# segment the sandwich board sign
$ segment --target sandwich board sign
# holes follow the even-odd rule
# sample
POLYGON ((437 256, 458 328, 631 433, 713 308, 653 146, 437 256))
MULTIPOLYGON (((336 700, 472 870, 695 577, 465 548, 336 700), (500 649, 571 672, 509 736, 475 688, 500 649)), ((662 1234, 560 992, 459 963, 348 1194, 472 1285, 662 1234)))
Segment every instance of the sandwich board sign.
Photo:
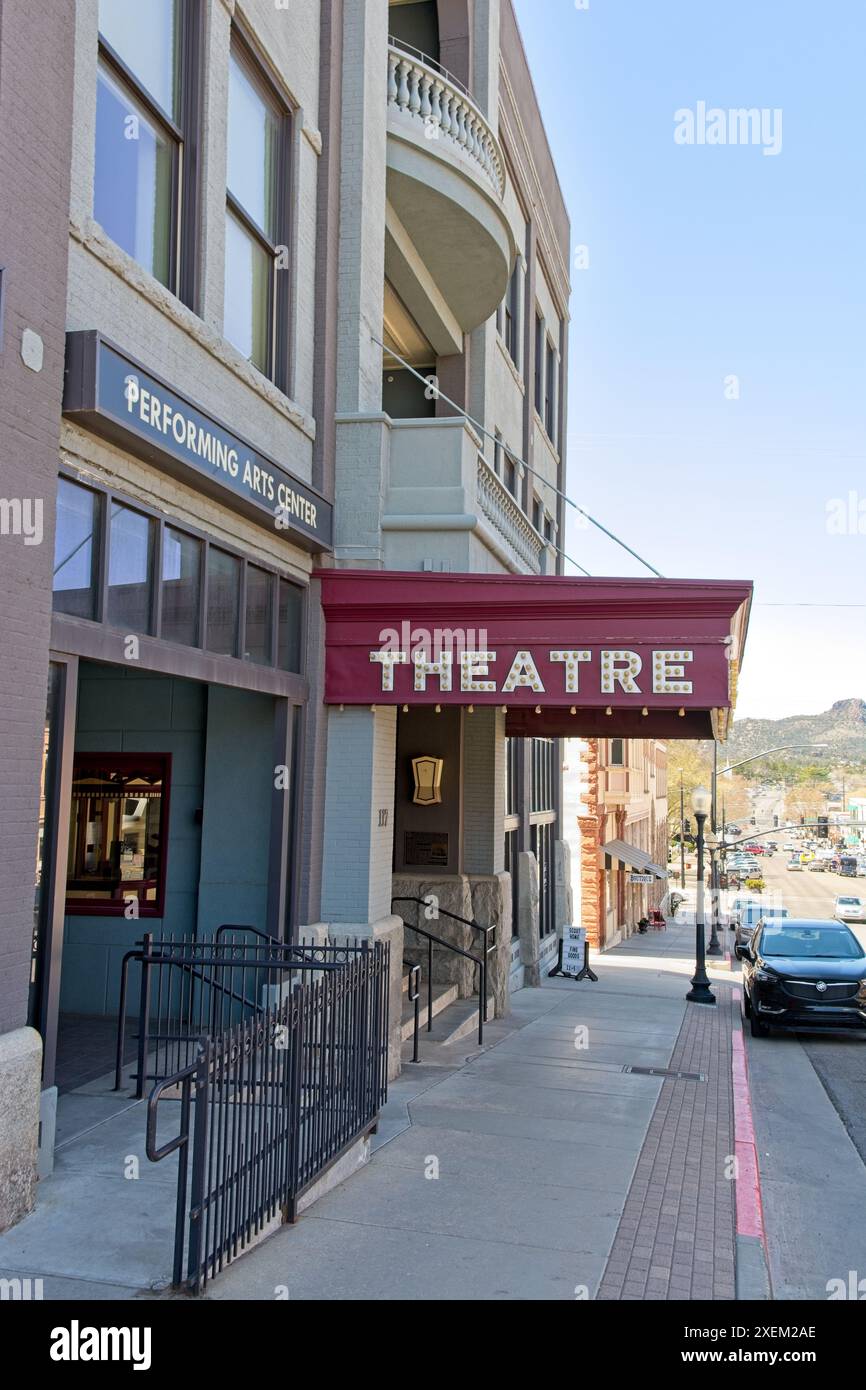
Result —
POLYGON ((586 930, 583 926, 564 925, 563 930, 561 972, 567 974, 576 976, 583 970, 585 962, 586 930))

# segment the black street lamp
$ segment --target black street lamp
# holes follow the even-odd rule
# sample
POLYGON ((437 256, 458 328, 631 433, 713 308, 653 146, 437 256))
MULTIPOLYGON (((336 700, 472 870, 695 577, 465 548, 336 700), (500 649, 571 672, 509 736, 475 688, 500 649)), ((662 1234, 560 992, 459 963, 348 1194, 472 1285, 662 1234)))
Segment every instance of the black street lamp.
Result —
POLYGON ((695 915, 696 955, 695 973, 691 981, 692 987, 685 997, 688 1001, 703 1004, 715 1005, 716 999, 710 988, 705 963, 704 882, 704 826, 712 807, 712 793, 705 788, 699 787, 692 794, 692 805, 697 825, 696 843, 697 847, 697 890, 695 915))

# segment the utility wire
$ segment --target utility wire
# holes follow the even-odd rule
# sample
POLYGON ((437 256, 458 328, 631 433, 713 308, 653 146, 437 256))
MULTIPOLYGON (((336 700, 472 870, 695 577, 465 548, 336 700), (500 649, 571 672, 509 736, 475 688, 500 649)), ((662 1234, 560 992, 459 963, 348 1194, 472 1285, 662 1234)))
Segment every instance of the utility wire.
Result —
MULTIPOLYGON (((558 496, 604 534, 625 550, 656 577, 662 578, 661 573, 626 543, 593 517, 545 477, 513 452, 505 443, 447 396, 437 385, 435 389, 435 399, 442 399, 464 418, 481 434, 502 447, 509 459, 520 464, 527 472, 538 478, 558 496)), ((426 386, 430 386, 429 379, 420 373, 398 353, 371 333, 372 340, 399 362, 426 386)), ((569 561, 587 574, 573 559, 569 561)), ((564 552, 555 547, 567 559, 571 559, 564 552)))

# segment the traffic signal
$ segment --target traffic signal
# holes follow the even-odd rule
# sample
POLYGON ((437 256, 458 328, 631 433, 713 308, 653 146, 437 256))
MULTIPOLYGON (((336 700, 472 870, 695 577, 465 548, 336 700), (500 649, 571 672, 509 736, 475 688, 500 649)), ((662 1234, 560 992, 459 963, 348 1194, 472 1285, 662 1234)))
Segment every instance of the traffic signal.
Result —
POLYGON ((774 829, 778 828, 779 822, 779 816, 776 814, 774 814, 773 819, 773 823, 774 829))
POLYGON ((823 838, 828 838, 828 816, 818 816, 817 836, 823 838))
POLYGON ((685 818, 683 823, 684 831, 687 835, 691 833, 691 826, 689 818, 685 818))

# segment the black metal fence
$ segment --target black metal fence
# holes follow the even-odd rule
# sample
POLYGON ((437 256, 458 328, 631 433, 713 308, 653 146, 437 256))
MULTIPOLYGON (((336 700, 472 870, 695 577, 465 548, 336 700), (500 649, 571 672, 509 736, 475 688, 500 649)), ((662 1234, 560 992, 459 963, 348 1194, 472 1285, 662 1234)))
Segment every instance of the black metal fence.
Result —
POLYGON ((142 972, 136 1086, 145 1076, 156 1081, 148 1100, 146 1153, 153 1162, 179 1153, 173 1281, 197 1292, 271 1223, 295 1220, 300 1197, 357 1139, 371 1131, 387 1094, 389 943, 357 942, 341 946, 281 945, 266 938, 251 944, 240 928, 230 928, 210 943, 144 941, 138 957, 142 972), (157 1144, 158 1105, 168 1097, 180 1101, 179 1130, 168 1143, 157 1144))

